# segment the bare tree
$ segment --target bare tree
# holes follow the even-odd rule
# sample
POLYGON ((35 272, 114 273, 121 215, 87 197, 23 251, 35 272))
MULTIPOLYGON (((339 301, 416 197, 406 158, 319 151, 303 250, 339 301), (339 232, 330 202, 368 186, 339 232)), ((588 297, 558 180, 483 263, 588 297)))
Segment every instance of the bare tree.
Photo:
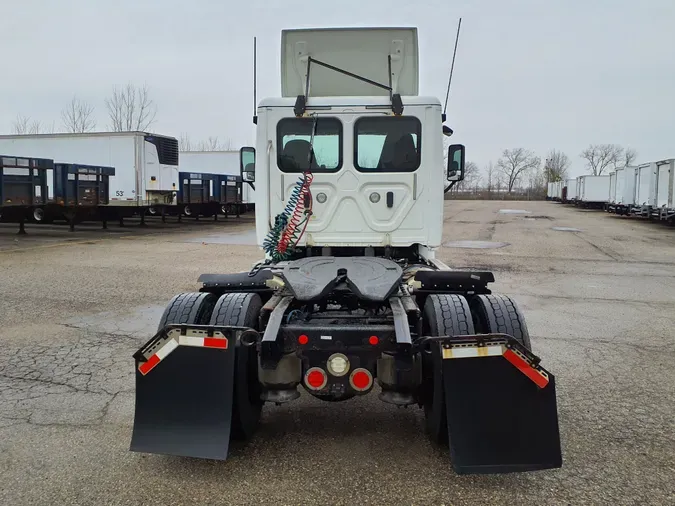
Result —
POLYGON ((198 145, 198 151, 216 151, 220 150, 220 144, 217 137, 210 136, 208 139, 201 141, 198 145))
POLYGON ((523 172, 531 170, 540 166, 541 160, 534 153, 523 148, 515 148, 510 150, 508 149, 504 150, 502 156, 497 163, 497 167, 505 177, 508 192, 511 193, 515 185, 519 180, 523 172))
POLYGON ((61 114, 63 125, 67 132, 76 133, 90 132, 94 130, 96 123, 93 117, 94 107, 86 102, 80 100, 74 96, 72 99, 62 111, 61 114))
POLYGON ((636 160, 637 156, 637 152, 635 149, 631 148, 625 148, 624 157, 624 163, 626 166, 630 165, 636 160))
POLYGON ((470 189, 476 186, 480 183, 481 176, 477 165, 473 162, 466 162, 464 170, 464 179, 455 185, 453 187, 453 191, 464 190, 470 189))
POLYGON ((529 185, 528 190, 536 192, 541 192, 546 190, 546 176, 545 171, 539 166, 537 166, 528 171, 529 185))
POLYGON ((571 163, 567 155, 563 152, 552 149, 547 155, 545 167, 547 182, 554 182, 567 179, 568 175, 568 170, 571 163))
POLYGON ((29 133, 30 122, 30 118, 25 116, 18 115, 12 123, 12 132, 16 134, 25 134, 29 133))
POLYGON ((486 189, 489 193, 493 190, 493 186, 495 178, 495 169, 494 165, 491 160, 485 168, 486 180, 486 189))
POLYGON ((463 183, 468 188, 473 187, 480 183, 481 177, 480 172, 476 163, 472 162, 467 162, 465 165, 465 171, 463 183))
POLYGON ((145 131, 154 123, 157 111, 156 104, 150 99, 148 85, 144 85, 141 89, 130 83, 121 88, 115 87, 111 96, 105 100, 111 124, 110 125, 111 130, 116 131, 145 131))
POLYGON ((216 151, 227 150, 231 149, 231 140, 227 139, 221 142, 218 138, 219 137, 211 136, 206 140, 202 141, 198 144, 197 150, 202 151, 216 151))
MULTIPOLYGON (((612 167, 616 168, 624 162, 626 156, 624 148, 615 144, 599 144, 595 145, 591 145, 579 155, 586 160, 589 172, 593 175, 601 175, 607 170, 612 167)), ((635 158, 636 154, 634 150, 630 150, 631 161, 635 158)))
POLYGON ((189 135, 185 133, 181 133, 179 139, 178 138, 179 151, 185 152, 187 151, 191 151, 192 145, 189 135))
POLYGON ((36 134, 45 133, 43 127, 42 123, 38 120, 32 120, 29 126, 28 133, 31 134, 36 134))
POLYGON ((15 134, 29 134, 52 133, 55 131, 55 124, 46 125, 37 120, 32 120, 29 116, 18 115, 12 123, 12 132, 15 134))

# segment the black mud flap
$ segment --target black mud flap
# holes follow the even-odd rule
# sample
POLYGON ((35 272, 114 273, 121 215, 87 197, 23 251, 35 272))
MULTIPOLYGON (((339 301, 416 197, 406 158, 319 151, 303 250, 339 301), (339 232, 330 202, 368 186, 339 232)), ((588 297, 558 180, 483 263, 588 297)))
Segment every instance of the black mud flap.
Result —
MULTIPOLYGON (((147 360, 142 356, 143 348, 136 355, 136 385, 135 414, 131 447, 131 451, 221 460, 227 459, 232 415, 235 347, 233 339, 229 339, 227 348, 173 345, 173 350, 154 365, 152 363, 152 350, 146 353, 147 360), (145 364, 152 366, 148 371, 147 365, 143 375, 140 370, 145 364)), ((161 349, 163 342, 154 344, 155 350, 161 349)))
POLYGON ((562 461, 556 401, 555 378, 545 370, 537 366, 547 379, 547 384, 541 387, 519 367, 502 356, 481 356, 474 358, 449 358, 444 354, 442 369, 446 403, 450 454, 453 467, 458 474, 483 474, 534 471, 561 467, 562 461))

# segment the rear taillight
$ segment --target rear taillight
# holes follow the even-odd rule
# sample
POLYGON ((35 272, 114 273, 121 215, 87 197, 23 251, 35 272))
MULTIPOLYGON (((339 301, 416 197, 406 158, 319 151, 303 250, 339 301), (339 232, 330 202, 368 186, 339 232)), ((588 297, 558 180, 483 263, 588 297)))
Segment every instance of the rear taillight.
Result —
POLYGON ((307 370, 304 377, 305 381, 305 385, 311 390, 319 390, 323 389, 326 385, 328 379, 327 374, 322 368, 314 367, 307 370))
POLYGON ((369 390, 373 384, 373 378, 371 373, 366 369, 358 368, 353 370, 349 378, 350 384, 354 390, 361 392, 369 390))

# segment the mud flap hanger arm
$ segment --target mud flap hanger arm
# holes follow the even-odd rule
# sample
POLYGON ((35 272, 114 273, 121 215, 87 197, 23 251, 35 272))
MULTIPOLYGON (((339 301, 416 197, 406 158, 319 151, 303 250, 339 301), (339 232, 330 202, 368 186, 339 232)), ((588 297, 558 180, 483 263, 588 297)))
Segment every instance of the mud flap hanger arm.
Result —
POLYGON ((156 334, 132 355, 134 359, 140 363, 145 363, 159 347, 174 337, 181 336, 188 336, 191 332, 203 338, 212 339, 219 333, 234 345, 237 340, 241 341, 243 345, 250 346, 254 344, 259 340, 259 336, 258 332, 251 328, 239 326, 208 325, 192 324, 168 324, 157 332, 156 334))
POLYGON ((391 103, 392 111, 397 116, 403 113, 403 106, 401 96, 397 93, 393 93, 391 66, 391 55, 388 55, 389 81, 389 85, 385 85, 359 75, 321 61, 308 56, 307 59, 307 71, 305 89, 305 95, 298 95, 294 108, 294 112, 297 117, 301 117, 305 113, 307 106, 307 99, 309 95, 310 81, 310 74, 311 64, 314 63, 318 65, 367 83, 372 85, 389 91, 391 103))
POLYGON ((443 360, 452 359, 460 359, 477 358, 493 356, 502 356, 540 388, 545 388, 549 382, 549 373, 540 366, 540 358, 519 343, 514 337, 507 334, 484 334, 473 336, 455 336, 423 337, 417 340, 416 345, 423 350, 428 350, 428 343, 437 342, 441 347, 441 352, 443 360))

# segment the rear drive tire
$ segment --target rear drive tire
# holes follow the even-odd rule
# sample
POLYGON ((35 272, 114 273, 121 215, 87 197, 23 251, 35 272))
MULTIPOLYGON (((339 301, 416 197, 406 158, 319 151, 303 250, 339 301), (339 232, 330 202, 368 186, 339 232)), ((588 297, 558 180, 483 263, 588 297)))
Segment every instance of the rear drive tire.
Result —
MULTIPOLYGON (((468 302, 464 296, 452 294, 433 294, 428 296, 423 309, 423 330, 425 336, 457 336, 474 334, 474 327, 468 302)), ((442 374, 442 355, 436 350, 437 346, 432 345, 433 351, 424 356, 424 379, 422 387, 422 397, 425 416, 425 428, 431 440, 435 443, 441 445, 447 444, 448 438, 446 403, 442 374)))
POLYGON ((472 298, 470 305, 474 324, 477 332, 482 334, 495 333, 501 333, 511 335, 521 344, 529 350, 531 350, 531 343, 524 316, 513 299, 503 295, 493 294, 491 295, 479 295, 472 298))
MULTIPOLYGON (((255 346, 245 346, 238 341, 235 346, 235 353, 234 390, 231 429, 231 439, 238 440, 249 440, 255 432, 259 423, 262 406, 260 384, 258 378, 258 358, 255 346)), ((259 317, 263 302, 258 294, 250 293, 228 293, 220 297, 211 316, 210 325, 219 326, 225 326, 229 325, 247 327, 255 329, 259 328, 259 317)))
POLYGON ((158 331, 170 324, 208 324, 211 314, 218 299, 216 295, 208 293, 192 292, 178 294, 172 298, 167 306, 160 320, 158 327, 158 331))

